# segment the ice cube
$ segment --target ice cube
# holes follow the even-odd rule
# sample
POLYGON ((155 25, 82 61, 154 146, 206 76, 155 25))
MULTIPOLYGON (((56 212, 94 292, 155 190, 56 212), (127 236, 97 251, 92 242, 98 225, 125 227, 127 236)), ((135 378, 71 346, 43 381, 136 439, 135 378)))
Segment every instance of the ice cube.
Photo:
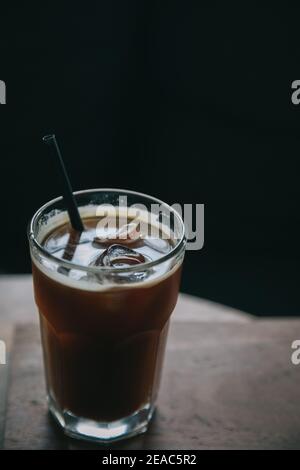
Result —
POLYGON ((91 265, 96 266, 125 267, 144 263, 146 260, 144 256, 136 251, 119 244, 113 244, 98 256, 94 259, 91 265))
POLYGON ((138 225, 134 223, 130 223, 125 225, 118 229, 116 228, 107 228, 96 234, 98 235, 94 238, 93 243, 98 244, 104 245, 111 244, 119 244, 126 245, 131 244, 137 242, 140 238, 140 233, 137 229, 138 225))
POLYGON ((147 237, 148 238, 144 238, 144 244, 148 246, 154 250, 159 252, 160 253, 165 254, 169 252, 171 247, 168 241, 161 238, 147 237))

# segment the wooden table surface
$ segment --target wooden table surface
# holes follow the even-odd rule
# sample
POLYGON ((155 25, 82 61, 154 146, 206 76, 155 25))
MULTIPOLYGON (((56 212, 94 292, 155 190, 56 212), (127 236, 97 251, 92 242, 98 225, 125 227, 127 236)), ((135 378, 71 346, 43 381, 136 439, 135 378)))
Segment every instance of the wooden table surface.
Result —
MULTIPOLYGON (((296 339, 300 339, 300 319, 256 319, 242 312, 204 300, 181 294, 172 320, 157 411, 147 434, 110 446, 115 449, 274 449, 300 448, 300 367, 291 363, 291 343, 296 339)), ((47 413, 40 341, 37 315, 32 296, 31 276, 0 276, 0 340, 5 341, 7 346, 7 365, 0 365, 0 445, 7 449, 63 449, 100 448, 92 444, 85 444, 65 437, 47 413)))

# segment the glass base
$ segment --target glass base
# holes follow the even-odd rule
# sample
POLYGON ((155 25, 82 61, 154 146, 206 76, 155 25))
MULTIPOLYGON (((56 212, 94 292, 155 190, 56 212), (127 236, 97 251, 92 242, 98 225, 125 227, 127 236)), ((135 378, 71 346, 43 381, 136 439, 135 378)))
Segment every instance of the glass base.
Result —
POLYGON ((153 415, 154 409, 153 405, 148 404, 132 414, 122 419, 111 422, 99 422, 84 418, 79 417, 66 410, 62 411, 51 397, 48 396, 48 403, 49 409, 55 419, 63 429, 65 434, 73 438, 106 444, 138 435, 145 432, 153 415))

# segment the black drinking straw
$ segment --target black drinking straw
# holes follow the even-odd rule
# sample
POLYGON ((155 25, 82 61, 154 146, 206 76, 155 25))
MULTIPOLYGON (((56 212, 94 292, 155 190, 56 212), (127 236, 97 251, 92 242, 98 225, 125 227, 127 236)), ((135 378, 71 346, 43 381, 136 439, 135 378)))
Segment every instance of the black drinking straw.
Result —
POLYGON ((61 176, 62 188, 64 201, 67 209, 71 224, 74 230, 80 232, 84 231, 84 228, 73 193, 71 185, 62 157, 55 135, 51 134, 43 137, 43 141, 51 147, 55 153, 55 158, 58 164, 58 171, 61 176))

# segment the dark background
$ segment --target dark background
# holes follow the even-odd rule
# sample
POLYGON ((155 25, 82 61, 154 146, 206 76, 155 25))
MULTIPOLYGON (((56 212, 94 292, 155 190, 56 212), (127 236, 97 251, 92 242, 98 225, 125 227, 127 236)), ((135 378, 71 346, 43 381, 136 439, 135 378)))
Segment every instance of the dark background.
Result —
POLYGON ((253 8, 206 8, 189 1, 102 0, 97 2, 63 2, 49 6, 44 2, 37 6, 24 2, 22 7, 1 5, 0 54, 0 78, 7 84, 7 104, 0 107, 1 231, 0 272, 5 273, 29 272, 30 268, 25 232, 28 220, 39 206, 60 193, 54 167, 41 140, 44 134, 54 131, 58 136, 75 190, 96 187, 122 187, 149 193, 169 202, 205 203, 205 246, 200 252, 187 252, 182 287, 184 291, 237 307, 258 315, 296 315, 300 313, 299 280, 299 208, 300 108, 291 103, 291 82, 300 78, 299 9, 253 8))

